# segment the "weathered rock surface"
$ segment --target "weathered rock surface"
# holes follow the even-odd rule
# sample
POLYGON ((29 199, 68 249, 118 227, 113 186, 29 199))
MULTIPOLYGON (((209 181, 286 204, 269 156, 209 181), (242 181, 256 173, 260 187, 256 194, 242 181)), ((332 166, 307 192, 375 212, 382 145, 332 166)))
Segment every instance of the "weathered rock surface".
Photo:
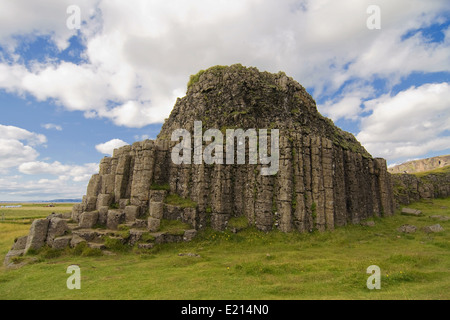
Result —
POLYGON ((406 205, 424 199, 444 198, 450 196, 450 169, 446 172, 438 173, 434 172, 428 173, 430 174, 422 173, 425 175, 418 176, 411 174, 392 174, 391 176, 393 183, 394 196, 398 205, 406 205))
POLYGON ((408 173, 408 174, 424 172, 447 166, 450 166, 450 155, 445 155, 443 156, 438 156, 430 158, 410 161, 395 166, 388 169, 389 173, 398 174, 408 173))
MULTIPOLYGON (((198 74, 190 84, 185 97, 178 99, 170 116, 164 124, 158 139, 139 142, 115 150, 112 157, 106 157, 101 160, 99 172, 91 178, 82 205, 74 208, 73 221, 78 219, 82 213, 101 209, 109 202, 125 212, 127 222, 146 214, 155 219, 176 219, 190 224, 197 230, 209 225, 218 230, 224 230, 230 217, 246 216, 250 224, 261 230, 269 231, 275 228, 285 231, 307 232, 316 229, 322 231, 350 223, 354 224, 374 216, 392 215, 394 211, 391 179, 384 159, 374 158, 364 149, 352 135, 339 129, 328 119, 320 115, 314 101, 301 85, 283 73, 273 74, 237 65, 229 67, 214 67, 198 74), (276 175, 263 176, 260 172, 268 166, 262 163, 233 165, 223 164, 173 164, 171 157, 172 148, 179 142, 171 142, 171 135, 175 129, 185 129, 194 137, 194 121, 202 121, 203 129, 220 129, 224 134, 227 128, 252 129, 279 129, 279 169, 276 175), (169 192, 197 203, 195 208, 186 208, 164 202, 169 192)), ((108 211, 107 227, 113 229, 117 227, 117 219, 108 211)))
POLYGON ((48 227, 50 220, 48 219, 37 219, 39 220, 34 220, 31 226, 29 234, 27 238, 27 242, 25 248, 25 253, 26 253, 31 249, 36 250, 42 247, 45 243, 47 236, 48 227))
POLYGON ((444 228, 439 224, 435 224, 437 225, 427 226, 423 228, 422 227, 422 231, 426 232, 427 233, 435 233, 444 231, 444 228))
POLYGON ((409 225, 406 224, 402 226, 398 228, 398 231, 404 233, 412 233, 416 232, 417 228, 416 226, 410 225, 409 225))
POLYGON ((391 178, 384 159, 372 157, 351 134, 343 131, 318 112, 315 102, 301 85, 283 73, 273 74, 237 65, 227 67, 213 67, 192 77, 185 97, 178 99, 169 118, 165 122, 156 140, 146 140, 116 149, 111 157, 101 159, 98 174, 94 174, 90 180, 81 204, 74 205, 71 218, 75 223, 68 224, 72 230, 71 238, 57 232, 48 240, 47 235, 49 219, 35 220, 26 241, 25 251, 31 248, 39 248, 49 241, 58 249, 67 244, 73 247, 84 241, 101 246, 104 239, 119 230, 119 225, 140 230, 131 232, 127 241, 143 249, 157 243, 191 241, 197 230, 210 226, 217 230, 225 230, 231 218, 244 218, 250 225, 264 231, 278 229, 284 232, 296 231, 301 232, 332 230, 337 226, 359 223, 372 217, 391 216, 394 212, 394 202, 391 178), (171 141, 172 133, 177 129, 184 129, 190 136, 191 147, 186 156, 192 163, 175 164, 171 157, 173 149, 180 141, 171 141), (220 141, 219 130, 223 135, 224 146, 214 148, 215 163, 209 164, 197 156, 211 151, 211 142, 195 135, 194 121, 202 121, 202 135, 208 129, 216 129, 217 141, 220 141), (159 231, 162 219, 177 220, 189 225, 188 231, 173 233, 159 231), (242 129, 244 133, 255 132, 259 137, 255 140, 226 139, 227 129, 242 129), (267 149, 279 146, 270 153, 271 164, 261 159, 263 140, 267 137, 267 149), (237 150, 245 151, 245 163, 235 163, 237 150), (254 145, 259 151, 255 161, 250 161, 249 151, 254 145), (264 175, 270 165, 276 166, 276 159, 278 163, 276 174, 264 175), (270 139, 276 135, 278 129, 279 139, 270 139), (92 230, 93 226, 107 230, 92 230), (142 238, 153 240, 140 243, 142 238))
POLYGON ((408 208, 402 208, 401 214, 403 215, 412 216, 421 216, 422 214, 423 213, 419 210, 408 208))
POLYGON ((60 218, 51 218, 49 222, 48 229, 46 237, 46 241, 49 246, 53 248, 53 243, 55 238, 62 236, 67 232, 69 231, 66 221, 60 218))

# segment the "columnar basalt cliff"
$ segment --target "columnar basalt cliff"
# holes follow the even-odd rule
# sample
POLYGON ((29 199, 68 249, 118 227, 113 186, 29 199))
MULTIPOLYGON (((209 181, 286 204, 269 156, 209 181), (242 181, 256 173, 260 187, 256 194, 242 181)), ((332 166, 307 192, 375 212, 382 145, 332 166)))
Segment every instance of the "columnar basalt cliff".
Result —
POLYGON ((435 170, 423 172, 419 174, 392 174, 391 177, 393 182, 394 192, 394 197, 398 206, 401 205, 406 205, 424 199, 444 198, 450 196, 450 166, 446 166, 446 167, 435 170))
MULTIPOLYGON (((113 231, 123 226, 129 229, 128 237, 122 240, 133 244, 151 238, 157 243, 161 242, 191 240, 197 230, 210 226, 217 230, 225 230, 231 218, 246 217, 248 223, 263 231, 278 229, 284 232, 296 231, 303 232, 330 230, 351 223, 355 224, 367 218, 392 215, 394 211, 392 183, 384 159, 373 158, 352 135, 339 129, 328 119, 320 115, 312 98, 301 85, 281 72, 274 74, 238 65, 227 67, 213 67, 190 78, 186 96, 177 100, 170 117, 166 120, 157 139, 139 142, 115 150, 113 156, 101 160, 99 173, 92 176, 82 203, 74 205, 70 223, 66 226, 63 218, 53 217, 35 221, 28 237, 15 244, 11 256, 45 244, 61 246, 69 244, 73 246, 85 239, 95 247, 105 235, 117 236, 113 231), (261 170, 268 164, 250 164, 248 160, 245 164, 174 163, 171 156, 172 148, 180 142, 170 140, 175 129, 184 129, 191 133, 193 147, 195 121, 202 121, 203 130, 218 129, 225 135, 227 129, 258 129, 279 130, 279 167, 275 175, 262 175, 261 170), (160 232, 160 223, 166 220, 179 220, 189 226, 184 233, 176 235, 160 232), (93 226, 104 226, 100 231, 92 231, 93 226), (65 234, 68 229, 73 230, 70 235, 65 234)), ((250 143, 246 141, 247 157, 250 143)), ((208 145, 203 140, 203 149, 208 145)), ((152 245, 140 243, 143 247, 152 245)))
POLYGON ((277 228, 286 232, 296 230, 304 232, 316 229, 321 231, 360 221, 373 216, 392 215, 394 210, 391 182, 384 159, 373 159, 351 134, 342 131, 329 120, 319 114, 314 101, 301 85, 283 73, 273 74, 237 65, 229 67, 213 67, 190 78, 186 97, 178 99, 169 118, 165 122, 157 139, 140 142, 116 150, 111 158, 105 158, 101 161, 99 174, 92 177, 82 204, 74 208, 73 219, 78 221, 83 212, 98 211, 100 221, 108 224, 111 213, 108 208, 115 202, 120 212, 134 212, 129 215, 137 218, 147 215, 154 218, 180 219, 198 229, 209 226, 222 231, 231 217, 246 216, 251 224, 262 230, 267 231, 277 228), (186 164, 176 165, 171 159, 171 150, 177 142, 171 142, 172 132, 177 129, 186 129, 194 136, 194 121, 201 121, 204 129, 219 128, 225 135, 226 129, 279 129, 279 170, 276 175, 266 176, 260 174, 262 164, 186 164), (159 186, 167 186, 168 193, 193 201, 196 205, 184 209, 164 202, 164 195, 155 200, 152 195, 159 186))

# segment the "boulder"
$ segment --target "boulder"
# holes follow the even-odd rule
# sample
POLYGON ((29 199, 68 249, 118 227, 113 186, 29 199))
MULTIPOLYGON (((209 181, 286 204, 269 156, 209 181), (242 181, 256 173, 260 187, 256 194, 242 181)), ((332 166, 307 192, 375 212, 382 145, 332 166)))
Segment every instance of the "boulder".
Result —
POLYGON ((106 226, 107 222, 107 216, 109 209, 109 207, 107 206, 102 206, 98 208, 98 224, 103 225, 101 226, 106 226))
POLYGON ((49 224, 47 234, 47 244, 51 247, 53 247, 53 242, 55 238, 62 236, 68 231, 69 231, 66 221, 60 218, 51 218, 49 224))
POLYGON ((162 219, 163 217, 164 207, 164 203, 162 202, 150 202, 149 212, 150 216, 156 219, 162 219))
POLYGON ((138 206, 126 206, 125 209, 125 220, 128 224, 128 222, 133 222, 139 217, 139 213, 140 209, 138 206))
POLYGON ((450 217, 448 216, 438 215, 437 215, 430 216, 430 219, 435 219, 441 221, 449 221, 450 219, 450 217))
POLYGON ((93 228, 98 221, 99 213, 98 211, 94 211, 90 212, 86 212, 82 213, 79 225, 81 228, 85 228, 90 229, 88 228, 93 228))
POLYGON ((416 232, 417 228, 415 226, 406 224, 404 226, 403 224, 400 228, 396 229, 400 232, 405 233, 412 233, 416 232))
POLYGON ((97 198, 97 202, 96 207, 99 208, 103 206, 107 206, 108 207, 112 204, 113 200, 111 195, 109 194, 99 194, 97 198))
POLYGON ((119 210, 109 210, 107 216, 107 228, 113 230, 117 230, 119 224, 120 224, 124 221, 125 217, 125 213, 123 211, 119 210))
POLYGON ((160 219, 156 219, 151 217, 148 220, 148 230, 151 232, 157 232, 159 230, 160 226, 160 219))
POLYGON ((423 213, 419 210, 408 208, 402 208, 401 214, 403 215, 414 216, 421 216, 422 214, 423 213))
POLYGON ((52 244, 52 248, 55 249, 60 250, 65 248, 69 246, 71 242, 72 238, 72 235, 66 235, 68 236, 59 237, 54 239, 52 244))
POLYGON ((71 239, 70 244, 71 247, 73 248, 77 246, 79 244, 83 242, 87 242, 86 240, 78 235, 74 234, 71 239))
POLYGON ((426 232, 427 233, 435 233, 444 231, 444 228, 439 224, 435 224, 437 225, 427 226, 423 228, 422 227, 422 231, 426 232))
POLYGON ((136 219, 133 223, 131 227, 134 228, 146 229, 148 225, 147 224, 147 220, 140 219, 136 219))
POLYGON ((25 248, 25 253, 26 253, 31 249, 36 250, 44 246, 46 238, 47 238, 47 233, 50 220, 46 219, 37 219, 39 220, 34 220, 30 228, 30 230, 29 234, 27 238, 27 242, 25 248))
POLYGON ((189 242, 187 241, 191 241, 197 234, 197 230, 193 229, 189 230, 186 230, 184 233, 183 240, 189 242))
POLYGON ((23 236, 18 238, 17 238, 11 249, 12 250, 24 250, 26 246, 28 236, 23 236))

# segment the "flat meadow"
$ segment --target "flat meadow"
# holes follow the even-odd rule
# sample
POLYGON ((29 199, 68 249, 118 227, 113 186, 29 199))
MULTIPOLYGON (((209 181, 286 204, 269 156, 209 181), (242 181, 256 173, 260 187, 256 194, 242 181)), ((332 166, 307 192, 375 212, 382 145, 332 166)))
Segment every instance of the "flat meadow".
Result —
MULTIPOLYGON (((423 210, 423 217, 403 216, 398 212, 392 217, 371 219, 376 226, 349 225, 330 231, 305 234, 273 232, 265 233, 252 228, 247 228, 237 233, 215 231, 208 229, 201 231, 192 242, 157 245, 152 250, 139 250, 135 248, 118 248, 109 255, 81 254, 71 250, 60 251, 42 250, 32 256, 33 262, 16 269, 0 268, 0 299, 141 299, 164 300, 250 299, 279 300, 288 299, 450 299, 450 221, 437 221, 430 216, 437 215, 450 217, 450 198, 414 203, 407 207, 423 210), (65 284, 69 276, 66 272, 69 265, 79 265, 81 272, 81 290, 69 290, 65 284), (365 284, 368 278, 367 269, 370 265, 379 265, 381 272, 381 290, 369 290, 365 284), (438 223, 446 230, 438 233, 426 233, 420 228, 438 223), (411 234, 400 233, 397 229, 404 224, 416 225, 417 231, 411 234)), ((24 205, 21 210, 9 209, 5 213, 5 220, 0 223, 0 257, 2 261, 16 238, 27 234, 32 219, 46 216, 53 212, 70 212, 71 204, 59 205, 54 208, 45 208, 40 205, 24 205)))

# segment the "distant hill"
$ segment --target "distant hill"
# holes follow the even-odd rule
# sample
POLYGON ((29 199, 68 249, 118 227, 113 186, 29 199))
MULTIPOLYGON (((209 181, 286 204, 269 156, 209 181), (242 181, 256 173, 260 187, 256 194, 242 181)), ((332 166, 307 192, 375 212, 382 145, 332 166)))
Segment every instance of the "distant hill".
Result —
POLYGON ((398 165, 388 168, 389 173, 418 173, 432 170, 450 165, 450 155, 446 155, 444 156, 439 156, 430 158, 411 161, 398 165))

